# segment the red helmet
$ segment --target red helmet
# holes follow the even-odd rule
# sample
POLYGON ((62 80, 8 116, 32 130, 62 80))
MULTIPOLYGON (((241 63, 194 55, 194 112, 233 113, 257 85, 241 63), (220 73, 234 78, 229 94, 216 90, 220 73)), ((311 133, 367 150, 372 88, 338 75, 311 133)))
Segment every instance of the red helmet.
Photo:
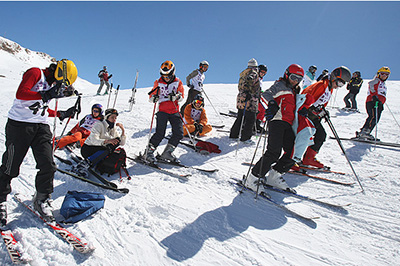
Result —
POLYGON ((289 78, 290 74, 294 74, 299 75, 299 76, 304 77, 304 71, 303 69, 300 65, 296 64, 291 64, 286 70, 284 74, 284 78, 287 79, 289 78))

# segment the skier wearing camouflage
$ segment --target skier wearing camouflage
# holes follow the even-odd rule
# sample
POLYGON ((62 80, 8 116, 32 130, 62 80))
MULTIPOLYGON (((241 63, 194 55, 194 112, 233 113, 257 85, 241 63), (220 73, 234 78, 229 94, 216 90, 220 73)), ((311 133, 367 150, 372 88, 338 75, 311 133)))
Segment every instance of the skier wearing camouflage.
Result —
POLYGON ((27 153, 29 148, 31 148, 39 170, 36 176, 35 184, 36 192, 33 201, 33 206, 46 220, 50 221, 54 220, 49 200, 50 195, 53 191, 53 181, 56 168, 53 158, 52 139, 52 135, 48 121, 49 116, 57 116, 62 120, 68 117, 73 117, 75 113, 75 107, 71 107, 66 111, 56 111, 48 109, 48 104, 51 99, 71 96, 75 91, 72 85, 77 78, 77 69, 74 63, 69 60, 63 59, 43 70, 35 67, 27 70, 24 74, 16 94, 16 98, 8 114, 8 120, 6 126, 6 150, 3 155, 0 170, 0 222, 4 225, 6 222, 7 213, 5 204, 7 196, 11 191, 11 180, 19 175, 21 165, 27 153))

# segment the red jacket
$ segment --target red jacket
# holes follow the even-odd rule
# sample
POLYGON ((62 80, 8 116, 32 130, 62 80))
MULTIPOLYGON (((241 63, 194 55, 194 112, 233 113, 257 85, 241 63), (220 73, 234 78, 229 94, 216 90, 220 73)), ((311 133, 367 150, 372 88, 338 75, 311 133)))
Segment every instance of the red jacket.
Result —
POLYGON ((328 79, 324 79, 313 84, 304 89, 301 94, 310 94, 314 99, 313 104, 316 106, 320 105, 324 105, 324 107, 326 107, 330 98, 332 94, 333 89, 329 88, 330 80, 328 79))
POLYGON ((170 114, 174 114, 179 112, 179 106, 178 101, 182 100, 184 96, 184 89, 182 81, 176 77, 172 82, 166 83, 161 77, 155 81, 152 92, 149 96, 158 95, 159 97, 158 104, 159 102, 159 107, 158 107, 160 112, 164 112, 170 114), (171 92, 182 95, 180 99, 173 102, 169 100, 168 96, 171 92))

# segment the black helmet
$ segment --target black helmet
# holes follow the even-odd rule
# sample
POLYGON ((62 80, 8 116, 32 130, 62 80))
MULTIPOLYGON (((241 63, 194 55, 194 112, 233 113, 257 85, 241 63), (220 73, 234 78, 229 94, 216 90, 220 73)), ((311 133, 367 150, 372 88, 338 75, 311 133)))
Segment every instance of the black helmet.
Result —
POLYGON ((347 67, 343 66, 336 68, 332 71, 331 75, 331 79, 332 81, 337 79, 341 79, 345 82, 349 82, 352 76, 350 71, 347 67))
POLYGON ((202 102, 201 103, 200 108, 204 107, 204 98, 201 94, 197 94, 194 98, 192 102, 193 106, 192 104, 193 108, 195 106, 195 102, 198 101, 202 102))
POLYGON ((357 76, 358 77, 359 77, 360 79, 361 75, 360 71, 356 71, 352 74, 356 74, 357 76))
POLYGON ((262 64, 258 66, 260 72, 262 69, 263 71, 267 72, 268 70, 266 65, 265 65, 262 64))
POLYGON ((326 74, 330 72, 329 71, 328 69, 324 69, 322 72, 322 74, 326 74))
POLYGON ((314 65, 310 66, 308 70, 310 70, 308 71, 314 73, 317 69, 318 68, 314 65))
POLYGON ((108 108, 110 109, 106 109, 105 112, 105 118, 107 119, 110 115, 115 114, 118 116, 118 112, 117 110, 113 108, 108 108))

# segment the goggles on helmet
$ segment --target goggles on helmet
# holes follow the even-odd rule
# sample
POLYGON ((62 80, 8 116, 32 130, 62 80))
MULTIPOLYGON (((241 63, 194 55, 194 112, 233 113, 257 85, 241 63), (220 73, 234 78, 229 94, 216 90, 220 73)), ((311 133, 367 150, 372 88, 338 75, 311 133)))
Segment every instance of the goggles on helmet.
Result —
POLYGON ((345 85, 345 81, 344 81, 341 79, 336 79, 336 83, 338 87, 341 87, 345 85))
POLYGON ((294 80, 292 81, 298 82, 298 83, 302 81, 303 77, 297 74, 292 73, 289 75, 289 79, 294 80))

